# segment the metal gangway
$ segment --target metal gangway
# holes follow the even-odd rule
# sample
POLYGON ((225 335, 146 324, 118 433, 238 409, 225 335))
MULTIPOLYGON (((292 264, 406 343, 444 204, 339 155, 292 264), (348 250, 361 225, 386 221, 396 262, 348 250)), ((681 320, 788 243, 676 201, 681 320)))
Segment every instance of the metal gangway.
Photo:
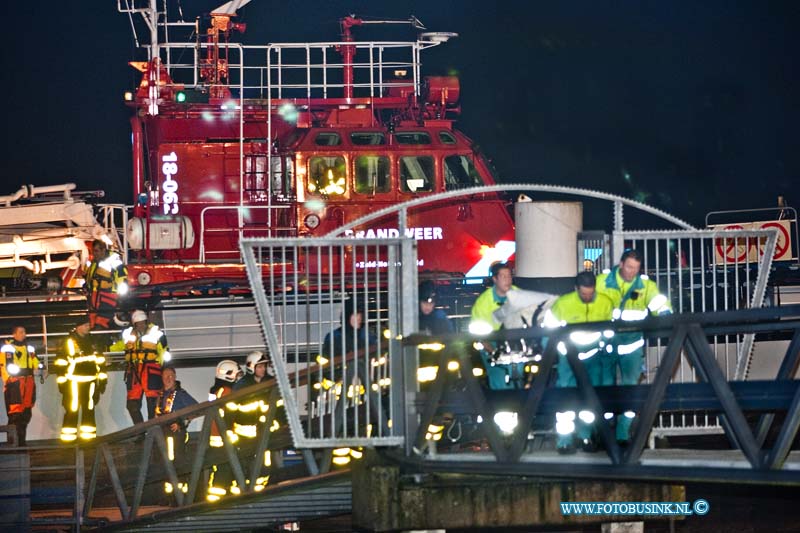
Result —
MULTIPOLYGON (((481 340, 462 333, 435 338, 416 335, 418 279, 415 240, 403 238, 366 240, 332 236, 321 239, 247 239, 241 245, 253 288, 255 307, 276 372, 275 378, 248 390, 99 438, 93 446, 67 450, 85 456, 61 479, 71 488, 70 524, 122 530, 203 528, 209 530, 291 522, 351 511, 353 487, 348 468, 369 450, 409 472, 461 472, 467 474, 532 475, 555 478, 763 483, 800 486, 800 458, 790 450, 800 424, 800 393, 796 376, 800 354, 800 307, 769 305, 768 279, 774 231, 670 230, 632 231, 620 226, 622 207, 638 207, 638 203, 604 194, 598 199, 612 201, 616 231, 599 239, 605 249, 597 258, 601 263, 631 244, 646 251, 646 270, 669 296, 676 314, 635 324, 604 323, 592 327, 618 331, 641 331, 647 341, 648 379, 637 387, 591 387, 574 350, 567 355, 579 381, 576 389, 553 389, 549 383, 557 341, 541 352, 532 381, 516 390, 491 391, 475 368, 471 350, 475 340, 513 343, 520 339, 567 338, 573 327, 547 333, 537 328, 506 330, 481 340), (590 402, 598 412, 632 410, 638 413, 632 444, 624 449, 617 447, 603 423, 599 429, 606 451, 564 459, 551 449, 553 414, 561 404, 579 401, 590 402), (221 412, 228 401, 262 398, 270 406, 255 439, 238 448, 229 443, 216 450, 207 445, 212 421, 224 431, 228 422, 221 412), (725 449, 701 450, 687 440, 682 448, 647 449, 667 418, 686 420, 681 437, 698 437, 713 423, 724 435, 725 449), (202 418, 201 430, 191 436, 192 462, 174 465, 163 441, 176 418, 202 418), (208 468, 228 463, 242 493, 213 503, 201 500, 208 468), (330 341, 329 330, 346 326, 345 308, 361 310, 364 328, 375 333, 349 345, 330 341), (434 381, 418 382, 419 352, 433 348, 440 357, 434 381), (273 470, 266 489, 258 492, 252 482, 255 462, 268 451, 273 470), (716 260, 715 249, 753 245, 764 251, 741 261, 716 260), (498 411, 516 413, 517 424, 508 435, 492 420, 498 411), (164 481, 187 490, 163 495, 164 481), (762 375, 767 363, 775 372, 762 375)), ((401 229, 405 223, 407 204, 394 213, 401 229)), ((550 186, 515 186, 554 192, 550 186)), ((578 247, 596 246, 586 238, 578 247)), ((470 190, 444 194, 472 194, 470 190)))
MULTIPOLYGON (((37 515, 28 525, 71 525, 73 529, 178 531, 187 530, 221 531, 312 520, 352 512, 353 482, 347 468, 370 448, 408 472, 458 472, 462 474, 529 475, 539 477, 643 481, 656 479, 674 482, 731 482, 800 485, 800 457, 789 449, 800 425, 800 388, 796 379, 789 379, 800 358, 800 306, 740 311, 678 315, 650 320, 637 326, 608 323, 594 326, 622 331, 636 330, 665 340, 664 358, 653 384, 623 387, 592 387, 574 348, 567 353, 578 380, 577 389, 551 389, 544 384, 556 357, 555 342, 545 351, 531 388, 491 392, 468 370, 472 363, 467 350, 442 350, 438 378, 421 388, 412 380, 414 395, 404 409, 407 424, 403 435, 393 422, 389 436, 402 441, 392 444, 386 434, 369 437, 370 418, 364 416, 358 426, 333 423, 335 411, 307 413, 298 420, 307 447, 301 448, 282 412, 281 379, 272 379, 222 398, 185 409, 100 438, 89 446, 63 446, 46 450, 47 457, 65 456, 66 470, 40 465, 39 478, 46 476, 48 488, 58 485, 68 496, 64 514, 37 515), (640 420, 631 445, 623 451, 615 445, 608 426, 599 426, 607 445, 606 451, 567 458, 545 448, 531 447, 530 429, 552 423, 554 412, 564 404, 587 400, 597 411, 635 409, 640 420), (789 338, 777 379, 755 381, 725 380, 708 339, 715 335, 783 333, 789 338), (724 415, 726 434, 735 444, 724 450, 673 449, 645 450, 647 435, 659 412, 675 409, 713 411, 724 415), (224 435, 231 416, 222 414, 228 402, 244 403, 261 398, 269 407, 254 439, 237 445, 225 440, 222 449, 208 445, 213 421, 224 435), (435 441, 428 435, 430 426, 439 424, 443 416, 482 415, 485 422, 461 442, 435 441), (210 467, 228 463, 241 492, 213 503, 203 500, 205 477, 210 467), (178 419, 202 418, 202 430, 190 438, 187 460, 173 463, 166 437, 178 419), (702 378, 696 383, 669 383, 683 351, 702 378), (514 432, 505 435, 492 421, 493 412, 517 408, 519 424, 514 432), (270 463, 270 483, 260 492, 252 482, 267 455, 270 463), (777 413, 786 417, 771 432, 772 416, 777 413), (350 464, 337 467, 337 459, 347 454, 350 464), (164 483, 184 489, 164 493, 164 483), (286 452, 291 450, 297 461, 289 463, 286 452), (360 448, 338 445, 359 442, 360 448), (331 430, 321 435, 320 426, 331 430)), ((382 401, 364 391, 349 396, 342 387, 333 397, 351 420, 369 407, 377 409, 382 401)), ((435 338, 413 335, 402 340, 404 354, 388 366, 407 361, 420 344, 470 345, 471 338, 458 334, 435 338)), ((312 365, 286 375, 293 387, 321 398, 317 369, 312 365)), ((544 331, 508 330, 494 336, 494 340, 532 339, 544 331)), ((566 340, 574 327, 548 334, 566 340)), ((0 454, 12 457, 20 450, 2 447, 0 454)), ((346 357, 327 365, 355 364, 346 357)))

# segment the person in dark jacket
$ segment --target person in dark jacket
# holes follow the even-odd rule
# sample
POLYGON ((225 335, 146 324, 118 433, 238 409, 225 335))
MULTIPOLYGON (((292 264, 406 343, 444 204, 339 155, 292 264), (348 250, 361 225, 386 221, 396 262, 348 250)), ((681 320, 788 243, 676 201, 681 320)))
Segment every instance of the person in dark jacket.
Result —
POLYGON ((418 289, 419 311, 419 332, 434 335, 444 334, 453 332, 454 328, 452 323, 446 314, 442 309, 436 309, 436 286, 433 281, 429 280, 421 282, 418 289))
MULTIPOLYGON (((176 369, 171 366, 166 366, 162 370, 163 389, 160 391, 155 408, 155 417, 167 415, 198 403, 188 392, 181 387, 180 381, 177 380, 176 369)), ((177 469, 185 465, 186 459, 186 452, 185 448, 188 441, 188 435, 187 430, 188 420, 181 419, 175 421, 165 429, 166 441, 168 453, 177 469)), ((165 481, 165 492, 170 493, 174 490, 171 483, 165 481)), ((178 488, 184 491, 185 483, 179 481, 178 488)))
POLYGON ((370 333, 364 322, 364 310, 357 304, 354 296, 345 301, 342 314, 343 325, 327 334, 323 342, 322 355, 329 359, 334 355, 343 356, 351 352, 358 351, 360 356, 377 347, 377 338, 370 333))

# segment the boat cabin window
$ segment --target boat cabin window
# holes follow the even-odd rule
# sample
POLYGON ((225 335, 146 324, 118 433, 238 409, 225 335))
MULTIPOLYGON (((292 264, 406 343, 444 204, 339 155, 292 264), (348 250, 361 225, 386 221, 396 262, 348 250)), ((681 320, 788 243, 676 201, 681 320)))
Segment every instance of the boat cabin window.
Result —
POLYGON ((444 131, 440 131, 438 135, 440 140, 443 144, 454 145, 457 143, 455 136, 448 132, 444 131))
POLYGON ((352 143, 359 146, 368 145, 384 145, 386 142, 385 135, 381 132, 355 132, 350 134, 350 138, 352 143))
POLYGON ((335 146, 341 144, 341 137, 339 133, 333 132, 321 132, 316 135, 315 140, 315 144, 319 146, 335 146))
POLYGON ((428 132, 399 132, 395 134, 395 138, 398 144, 405 145, 424 145, 431 144, 431 138, 428 132))
POLYGON ((272 188, 271 192, 273 197, 282 198, 287 198, 291 196, 291 186, 293 182, 293 158, 290 156, 285 157, 275 156, 271 158, 271 168, 272 188))
POLYGON ((249 192, 266 192, 267 186, 267 174, 266 170, 267 164, 267 155, 245 155, 244 161, 245 167, 245 190, 249 192))
POLYGON ((357 193, 364 194, 372 194, 389 192, 391 183, 390 162, 390 158, 383 156, 359 156, 355 158, 355 189, 357 193))
POLYGON ((475 166, 471 156, 464 155, 452 155, 444 158, 444 163, 443 167, 444 171, 445 189, 450 190, 483 185, 483 182, 478 171, 475 166))
POLYGON ((344 157, 340 156, 318 156, 309 158, 308 179, 308 183, 307 187, 309 192, 327 195, 341 195, 345 193, 346 189, 346 163, 344 157))
POLYGON ((431 156, 405 156, 399 158, 401 188, 403 192, 410 192, 415 193, 432 191, 434 187, 435 174, 434 167, 434 158, 431 156))

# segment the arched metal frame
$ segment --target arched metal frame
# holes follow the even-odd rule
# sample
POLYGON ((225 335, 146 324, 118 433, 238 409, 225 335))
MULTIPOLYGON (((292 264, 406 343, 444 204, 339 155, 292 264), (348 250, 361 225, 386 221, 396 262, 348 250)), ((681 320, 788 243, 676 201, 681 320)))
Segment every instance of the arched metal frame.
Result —
POLYGON ((337 237, 347 231, 372 221, 386 217, 394 213, 398 213, 400 227, 404 228, 408 210, 419 206, 450 199, 484 193, 518 191, 539 192, 570 195, 610 201, 614 203, 614 231, 621 231, 623 227, 622 207, 626 205, 661 218, 683 229, 692 230, 696 228, 685 221, 667 213, 662 210, 634 200, 617 195, 589 189, 545 184, 511 183, 467 188, 444 192, 415 199, 383 209, 362 217, 340 227, 326 235, 326 237, 337 237))

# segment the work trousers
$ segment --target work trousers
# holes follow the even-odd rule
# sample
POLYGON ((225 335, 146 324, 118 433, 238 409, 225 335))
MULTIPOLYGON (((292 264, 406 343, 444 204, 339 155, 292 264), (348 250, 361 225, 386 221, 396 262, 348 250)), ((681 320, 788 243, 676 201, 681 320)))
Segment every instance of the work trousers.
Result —
POLYGON ((96 437, 95 407, 94 398, 97 385, 96 381, 87 382, 67 381, 62 393, 62 400, 65 410, 61 433, 63 441, 73 441, 78 435, 85 440, 91 439, 96 437))
MULTIPOLYGON (((566 356, 560 354, 557 366, 557 375, 556 388, 577 387, 577 382, 575 376, 566 356)), ((601 384, 602 368, 600 357, 600 353, 597 353, 581 361, 589 377, 590 383, 596 386, 601 384)), ((593 424, 588 424, 575 415, 575 431, 574 436, 581 440, 590 438, 592 434, 593 424)), ((557 447, 568 447, 572 442, 573 434, 566 435, 558 434, 557 441, 557 447)), ((594 413, 595 416, 600 416, 600 413, 594 413)))
MULTIPOLYGON (((638 385, 643 370, 644 356, 644 346, 631 350, 625 350, 624 348, 638 343, 643 345, 643 338, 637 334, 620 334, 615 340, 617 351, 611 376, 604 376, 604 380, 612 379, 610 384, 627 385, 638 385), (617 367, 619 371, 619 378, 616 379, 617 367), (621 350, 628 353, 619 353, 621 350)), ((620 441, 626 441, 630 439, 630 429, 635 416, 634 411, 628 411, 616 417, 616 439, 620 441)))

